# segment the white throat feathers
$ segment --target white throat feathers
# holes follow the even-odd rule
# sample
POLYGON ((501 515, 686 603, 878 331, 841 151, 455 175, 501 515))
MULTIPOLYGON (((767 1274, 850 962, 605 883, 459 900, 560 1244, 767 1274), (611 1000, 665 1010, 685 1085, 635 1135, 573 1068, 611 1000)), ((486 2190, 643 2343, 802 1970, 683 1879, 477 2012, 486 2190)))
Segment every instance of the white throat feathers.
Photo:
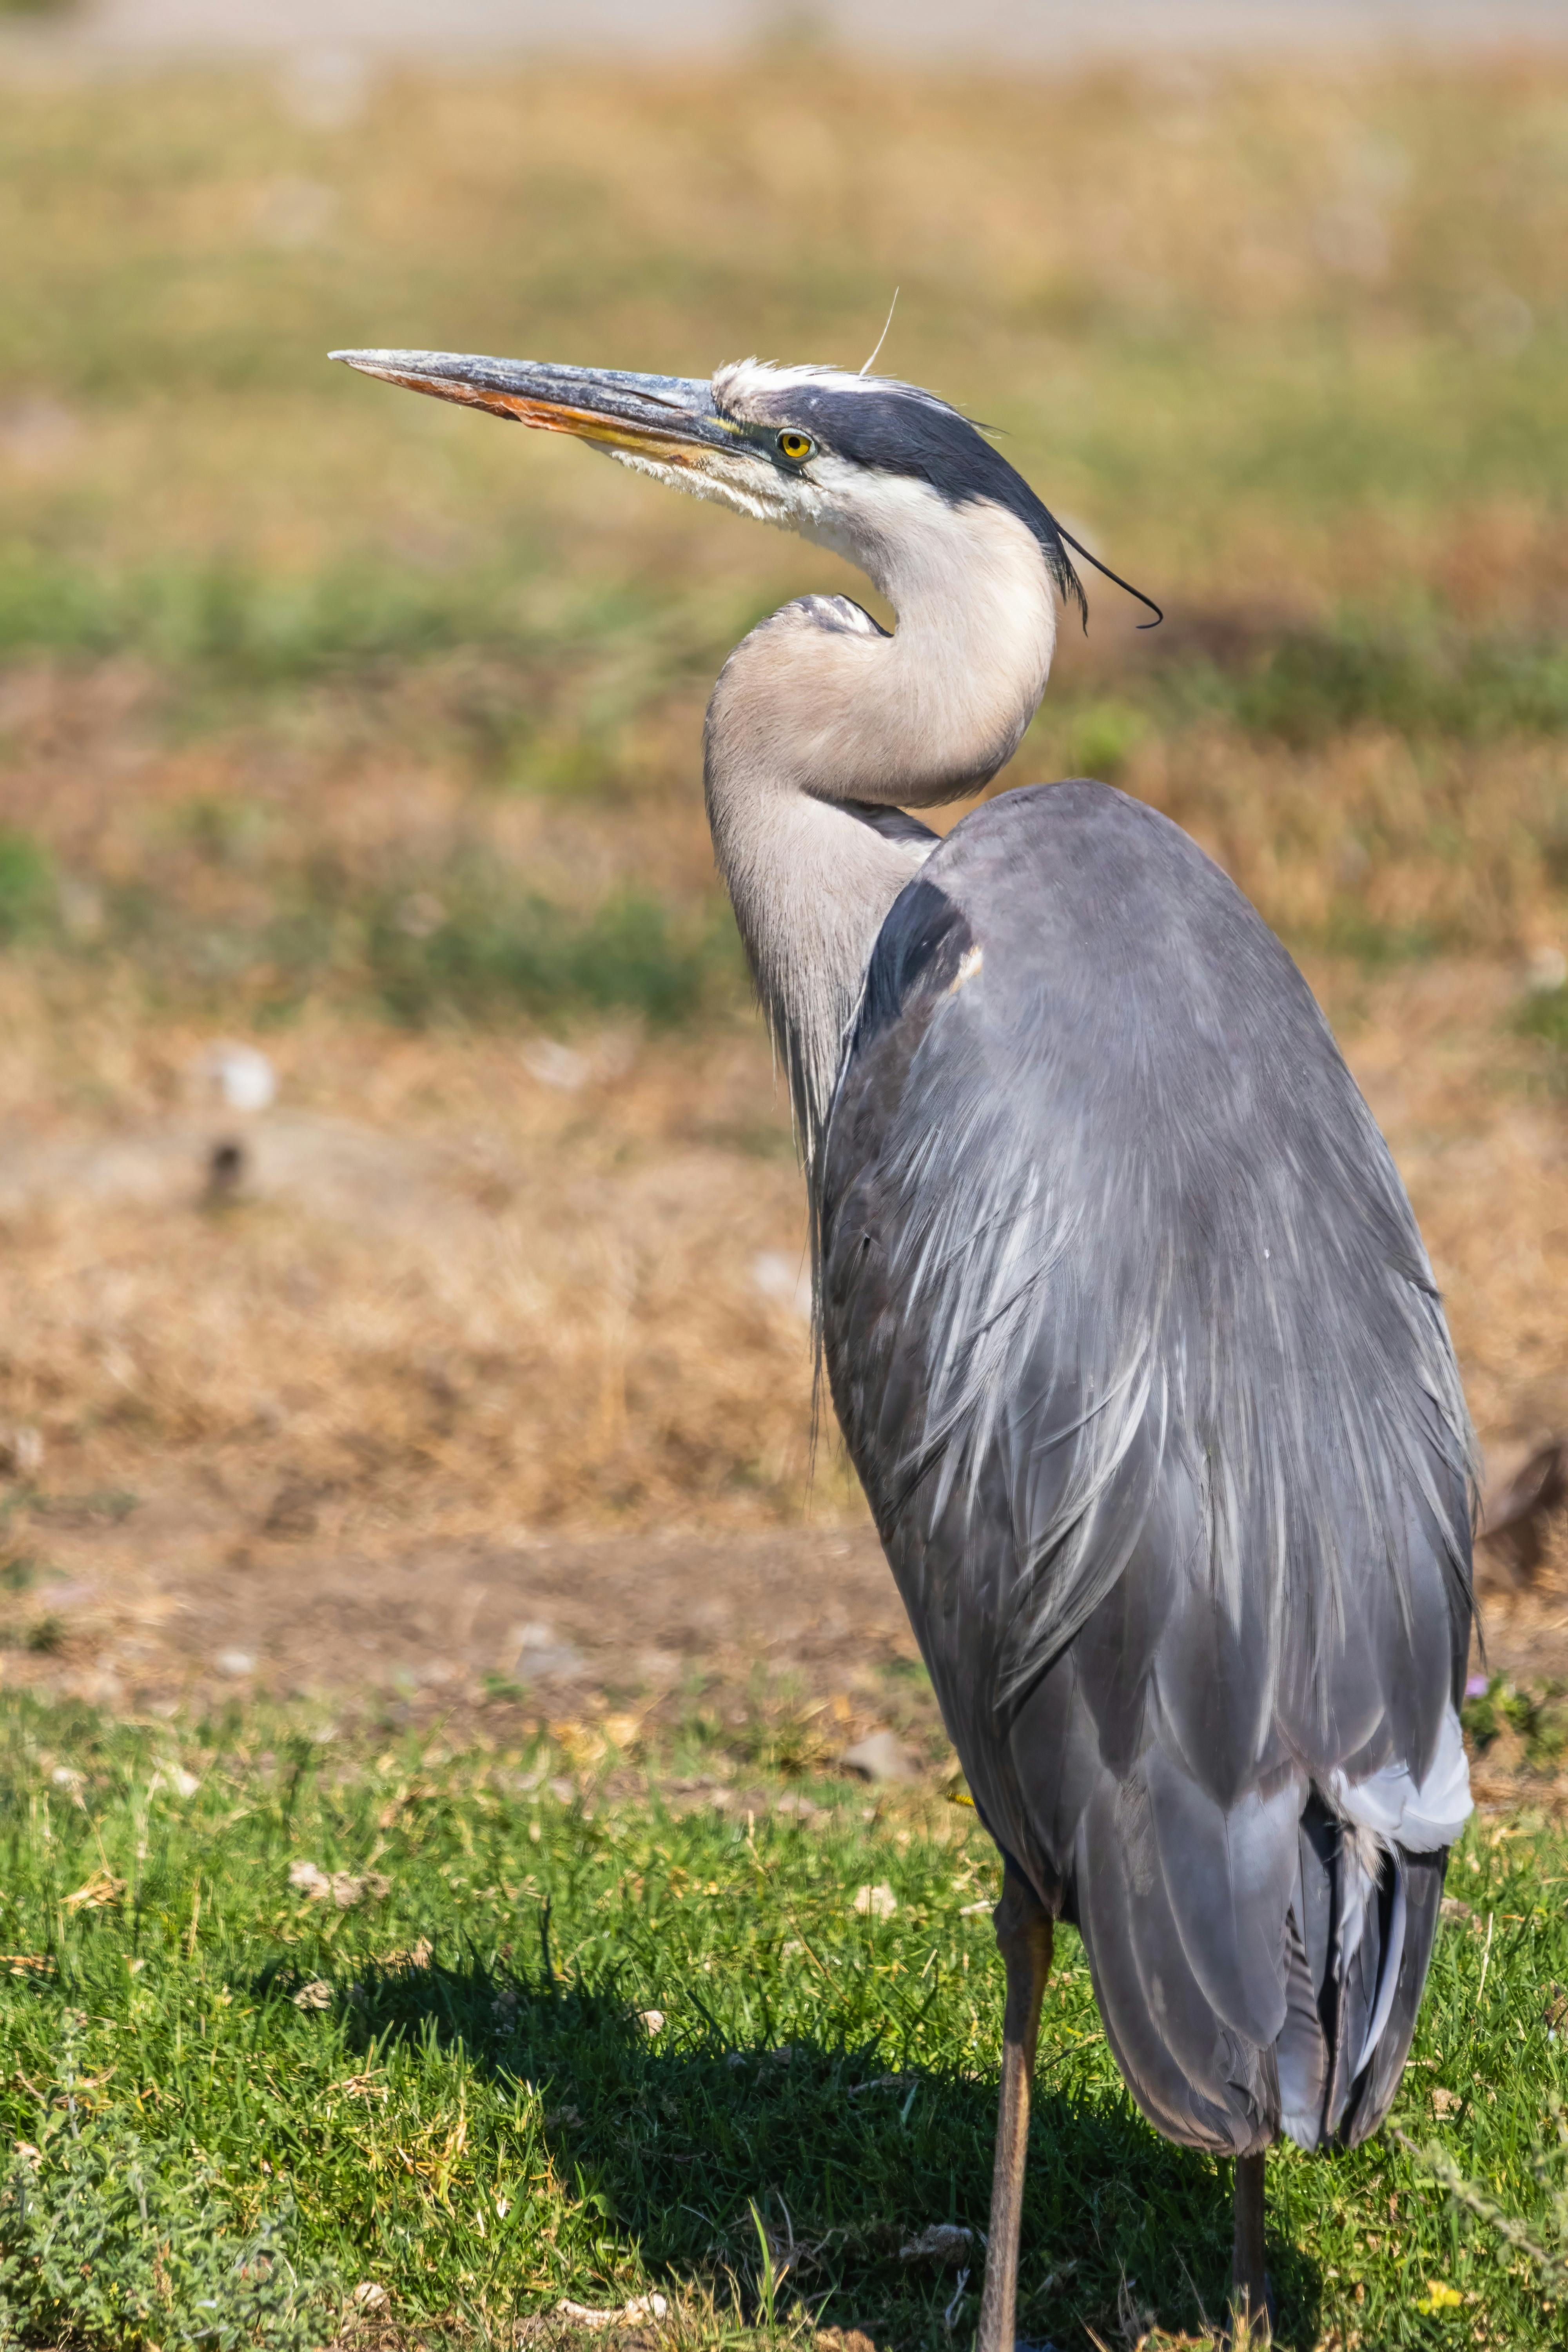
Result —
MULTIPOLYGON (((976 792, 1013 754, 1045 691, 1056 635, 1053 583, 1037 537, 1019 518, 984 499, 956 506, 923 481, 859 476, 835 515, 796 524, 860 565, 894 606, 898 625, 890 635, 848 599, 809 597, 786 606, 748 635, 724 666, 709 708, 705 734, 705 793, 713 841, 771 1032, 788 1075, 799 1150, 812 1167, 874 942, 892 903, 935 844, 936 835, 904 813, 976 792)), ((857 470, 825 456, 822 474, 857 470)))

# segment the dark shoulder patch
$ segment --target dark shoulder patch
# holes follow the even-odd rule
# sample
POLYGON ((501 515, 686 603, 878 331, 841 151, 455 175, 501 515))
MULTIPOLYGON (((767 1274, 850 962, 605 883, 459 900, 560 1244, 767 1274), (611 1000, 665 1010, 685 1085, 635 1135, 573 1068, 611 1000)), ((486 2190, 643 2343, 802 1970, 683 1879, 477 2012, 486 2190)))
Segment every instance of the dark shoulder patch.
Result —
POLYGON ((930 844, 934 849, 942 837, 908 812, 894 805, 842 800, 838 804, 841 810, 885 839, 913 844, 930 844))
POLYGON ((906 886, 886 919, 872 952, 851 1052, 859 1052, 901 1016, 917 988, 924 994, 937 994, 952 985, 963 957, 973 942, 969 922, 954 901, 931 881, 918 877, 906 886))

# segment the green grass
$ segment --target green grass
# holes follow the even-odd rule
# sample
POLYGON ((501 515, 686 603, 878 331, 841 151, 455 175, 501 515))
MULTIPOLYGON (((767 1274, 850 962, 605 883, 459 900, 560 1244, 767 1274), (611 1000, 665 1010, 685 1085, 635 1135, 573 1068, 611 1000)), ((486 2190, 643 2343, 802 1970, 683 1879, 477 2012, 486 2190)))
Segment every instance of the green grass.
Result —
POLYGON ((141 657, 183 684, 199 719, 209 709, 192 691, 198 683, 228 698, 344 675, 359 679, 455 650, 501 654, 530 674, 511 681, 520 724, 556 663, 592 656, 599 667, 631 664, 643 692, 651 673, 662 686, 694 664, 706 665, 719 638, 742 632, 755 614, 727 607, 714 626, 698 599, 681 609, 652 581, 607 582, 564 594, 547 574, 551 551, 537 533, 522 529, 479 563, 408 566, 380 557, 334 562, 317 570, 268 571, 226 555, 202 561, 173 553, 119 570, 80 552, 18 541, 0 546, 0 663, 38 654, 80 660, 141 657))
POLYGON ((374 986, 390 1013, 413 1026, 450 1013, 480 1019, 525 1010, 540 1015, 634 1011, 657 1026, 674 1025, 740 998, 744 978, 739 940, 726 908, 682 922, 658 901, 631 892, 607 902, 585 918, 575 918, 535 895, 494 889, 461 877, 453 905, 431 891, 375 907, 366 929, 365 953, 374 986))
POLYGON ((1520 1034, 1539 1042, 1546 1050, 1548 1080, 1554 1092, 1568 1092, 1568 983, 1534 992, 1525 998, 1515 1018, 1515 1026, 1520 1034))
POLYGON ((1172 666, 1163 698, 1176 719, 1188 715, 1221 715, 1252 733, 1300 750, 1353 728, 1374 727, 1415 740, 1443 735, 1467 741, 1512 735, 1559 734, 1568 729, 1568 663, 1560 644, 1390 631, 1386 625, 1345 619, 1335 630, 1289 630, 1241 660, 1172 666))
MULTIPOLYGON (((799 2300, 818 2325, 862 2326, 881 2344, 943 2346, 973 2330, 982 2260, 965 2283, 900 2251, 933 2221, 984 2228, 1001 1989, 986 1919, 961 1915, 994 1889, 995 1864, 973 1818, 916 1793, 888 1800, 748 1765, 722 1811, 702 1790, 671 1800, 641 1776, 569 1780, 560 1752, 385 1752, 272 1717, 129 1727, 13 1699, 3 1716, 0 2023, 7 2056, 0 2198, 0 2341, 282 2346, 329 2339, 368 2284, 408 2340, 509 2342, 519 2315, 662 2292, 688 2343, 758 2325, 767 2285, 757 2222, 771 2246, 780 2325, 799 2300), (898 1906, 886 1918, 853 1907, 858 1887, 888 1885, 898 1906), (310 1863, 346 1900, 290 1883, 310 1863), (776 1811, 785 1790, 824 1810, 776 1811)), ((1568 2077, 1555 2021, 1568 1969, 1567 1840, 1529 1822, 1472 1827, 1449 1879, 1473 1915, 1443 1929, 1415 2055, 1388 2136, 1342 2160, 1270 2159, 1271 2255, 1289 2344, 1313 2345, 1336 2327, 1380 2347, 1560 2342, 1549 2272, 1434 2177, 1440 2161, 1538 2242, 1552 2231, 1556 2140, 1542 2118, 1568 2077)), ((1080 1948, 1063 1934, 1043 2032, 1022 2272, 1021 2331, 1067 2348, 1132 2312, 1191 2328, 1223 2305, 1229 2221, 1225 2168, 1158 2141, 1131 2109, 1098 2031, 1080 1948)))
MULTIPOLYGON (((419 1028, 447 1019, 478 1025, 527 1015, 555 1024, 618 1012, 663 1029, 731 1011, 746 1001, 744 957, 727 905, 713 896, 689 910, 626 888, 585 909, 563 907, 527 887, 521 877, 473 852, 459 852, 434 868, 410 866, 395 882, 353 876, 326 856, 279 875, 268 897, 223 919, 133 880, 95 896, 91 932, 72 931, 72 901, 62 892, 49 852, 25 833, 0 831, 0 949, 47 945, 73 964, 131 971, 154 1007, 205 1002, 215 1010, 239 995, 263 1026, 287 1022, 318 992, 376 1009, 402 1025, 419 1028)), ((221 865, 244 814, 236 801, 195 803, 180 814, 204 861, 221 865)))
POLYGON ((48 927, 58 897, 52 860, 47 849, 20 829, 0 828, 0 947, 11 945, 48 927))
POLYGON ((1465 1729, 1472 1747, 1483 1753, 1505 1732, 1516 1733, 1523 1741, 1531 1765, 1544 1770, 1553 1768, 1568 1744, 1568 1696, 1560 1685, 1552 1684, 1533 1690, 1519 1688, 1496 1674, 1489 1679, 1485 1691, 1466 1701, 1462 1711, 1465 1729))
MULTIPOLYGON (((0 548, 0 663, 36 654, 82 659, 143 657, 173 676, 188 719, 211 713, 215 689, 229 711, 236 697, 338 677, 359 678, 464 650, 503 656, 512 674, 467 712, 478 751, 525 756, 531 716, 556 665, 607 662, 636 672, 626 706, 687 675, 705 677, 755 615, 729 599, 719 613, 693 601, 675 609, 662 583, 635 579, 612 592, 557 600, 547 595, 552 551, 540 534, 523 531, 484 564, 406 567, 364 558, 283 577, 231 561, 165 560, 116 572, 85 556, 16 541, 0 548)), ((1464 742, 1568 733, 1568 660, 1558 636, 1468 630, 1427 614, 1400 620, 1346 608, 1331 626, 1267 622, 1235 628, 1230 644, 1195 653, 1183 639, 1179 607, 1171 653, 1152 643, 1151 668, 1118 682, 1116 694, 1058 684, 1047 717, 1074 740, 1086 769, 1112 770, 1153 725, 1167 732, 1221 719, 1262 740, 1306 749, 1354 727, 1377 727, 1415 740, 1445 735, 1464 742)))

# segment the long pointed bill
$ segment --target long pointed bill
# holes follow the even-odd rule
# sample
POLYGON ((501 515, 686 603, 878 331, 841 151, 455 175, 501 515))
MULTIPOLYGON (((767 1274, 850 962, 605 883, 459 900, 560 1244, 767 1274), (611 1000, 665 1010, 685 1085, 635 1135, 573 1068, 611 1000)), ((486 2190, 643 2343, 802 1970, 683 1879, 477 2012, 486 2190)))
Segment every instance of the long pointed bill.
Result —
POLYGON ((734 448, 738 427, 715 413, 710 385, 702 381, 479 356, 414 351, 336 351, 329 356, 361 372, 411 390, 473 407, 538 428, 571 434, 613 451, 652 458, 674 465, 700 463, 702 451, 734 448))

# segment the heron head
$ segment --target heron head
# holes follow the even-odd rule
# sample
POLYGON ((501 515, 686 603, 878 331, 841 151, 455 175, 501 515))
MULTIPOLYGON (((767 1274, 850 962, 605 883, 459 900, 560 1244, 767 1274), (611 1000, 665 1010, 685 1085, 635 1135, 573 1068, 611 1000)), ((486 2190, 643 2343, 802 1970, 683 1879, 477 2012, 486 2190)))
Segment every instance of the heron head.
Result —
POLYGON ((416 351, 343 351, 331 356, 369 375, 542 429, 568 433, 653 478, 829 545, 889 590, 914 562, 941 566, 958 539, 977 539, 1006 519, 1010 540, 1024 525, 1055 588, 1084 610, 1083 592, 1067 549, 1071 542, 1041 500, 976 426, 943 400, 910 384, 821 367, 778 367, 752 359, 721 368, 708 381, 416 351))

